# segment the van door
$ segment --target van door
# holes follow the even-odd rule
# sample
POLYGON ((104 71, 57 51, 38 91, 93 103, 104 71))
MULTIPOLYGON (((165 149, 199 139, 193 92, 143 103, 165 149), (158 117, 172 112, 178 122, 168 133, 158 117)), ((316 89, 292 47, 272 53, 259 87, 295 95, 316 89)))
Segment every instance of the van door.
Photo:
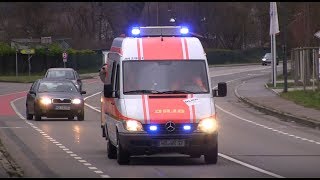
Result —
POLYGON ((119 120, 119 114, 116 112, 120 110, 118 110, 116 104, 119 104, 120 85, 119 80, 120 70, 120 66, 117 62, 113 62, 113 65, 111 77, 111 82, 113 89, 113 99, 112 97, 110 101, 108 101, 109 104, 107 105, 108 107, 107 111, 109 112, 109 116, 107 119, 107 125, 109 138, 114 142, 116 142, 116 124, 119 120))

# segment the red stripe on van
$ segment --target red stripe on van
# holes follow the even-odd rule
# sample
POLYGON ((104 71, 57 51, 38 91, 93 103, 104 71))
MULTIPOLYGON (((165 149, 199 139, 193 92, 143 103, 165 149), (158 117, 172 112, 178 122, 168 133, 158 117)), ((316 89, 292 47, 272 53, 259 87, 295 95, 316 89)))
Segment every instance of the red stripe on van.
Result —
POLYGON ((162 37, 163 40, 161 40, 161 37, 151 37, 149 38, 142 38, 142 40, 143 56, 145 60, 169 60, 167 59, 181 60, 183 59, 183 55, 181 38, 175 37, 162 37))
POLYGON ((169 121, 173 121, 175 123, 190 123, 190 114, 189 107, 183 100, 186 98, 148 98, 149 107, 150 119, 150 123, 153 124, 163 124, 169 121))

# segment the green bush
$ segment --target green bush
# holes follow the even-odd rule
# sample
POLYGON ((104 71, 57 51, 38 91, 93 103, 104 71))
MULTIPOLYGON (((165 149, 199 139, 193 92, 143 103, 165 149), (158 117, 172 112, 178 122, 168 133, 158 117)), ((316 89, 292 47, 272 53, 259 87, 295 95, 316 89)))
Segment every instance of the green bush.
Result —
POLYGON ((6 44, 7 43, 0 42, 0 56, 8 55, 12 55, 15 54, 15 49, 11 48, 10 45, 6 44))

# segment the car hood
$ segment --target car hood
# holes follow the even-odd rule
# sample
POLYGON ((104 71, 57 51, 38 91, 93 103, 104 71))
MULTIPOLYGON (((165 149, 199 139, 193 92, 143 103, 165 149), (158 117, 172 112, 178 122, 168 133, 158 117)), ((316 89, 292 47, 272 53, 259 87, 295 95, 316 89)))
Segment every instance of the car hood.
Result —
POLYGON ((37 94, 38 98, 44 97, 55 98, 61 98, 72 99, 76 98, 83 99, 82 95, 78 93, 74 93, 62 92, 42 92, 44 93, 39 93, 37 94))

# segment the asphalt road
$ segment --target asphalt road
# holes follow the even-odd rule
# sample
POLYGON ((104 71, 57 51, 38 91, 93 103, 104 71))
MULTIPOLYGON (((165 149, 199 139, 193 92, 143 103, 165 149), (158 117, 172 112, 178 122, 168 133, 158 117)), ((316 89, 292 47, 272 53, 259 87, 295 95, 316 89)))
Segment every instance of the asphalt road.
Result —
MULTIPOLYGON (((219 82, 228 82, 228 97, 215 98, 218 113, 219 127, 219 157, 217 165, 205 165, 203 157, 195 160, 184 155, 172 154, 134 157, 129 165, 119 165, 115 160, 107 159, 106 140, 101 136, 100 121, 100 93, 103 84, 97 79, 84 80, 84 88, 87 92, 86 97, 85 120, 81 121, 62 119, 45 119, 39 122, 25 119, 25 95, 17 93, 5 99, 2 103, 12 104, 16 113, 7 107, 0 111, 0 133, 1 139, 12 156, 24 171, 24 177, 79 177, 83 178, 114 177, 215 177, 225 178, 266 177, 272 178, 277 177, 320 177, 320 131, 301 126, 292 122, 284 122, 277 118, 260 112, 239 101, 234 94, 238 85, 249 78, 266 81, 270 78, 270 66, 252 65, 248 66, 224 67, 214 67, 210 69, 211 79, 214 86, 219 82)), ((31 85, 15 84, 10 83, 10 91, 2 92, 3 87, 7 87, 9 83, 0 83, 1 94, 26 91, 31 85)))

